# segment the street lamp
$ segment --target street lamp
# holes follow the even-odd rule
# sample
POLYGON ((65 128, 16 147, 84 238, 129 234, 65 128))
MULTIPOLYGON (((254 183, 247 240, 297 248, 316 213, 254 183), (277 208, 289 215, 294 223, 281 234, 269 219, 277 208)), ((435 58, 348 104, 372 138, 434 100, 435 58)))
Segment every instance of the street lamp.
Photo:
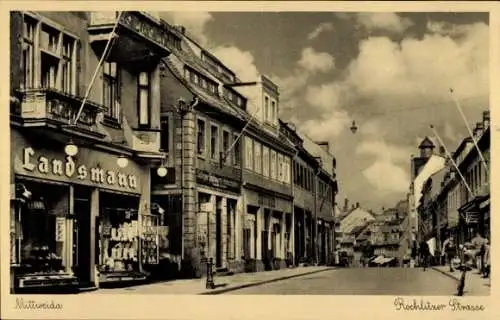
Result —
POLYGON ((120 155, 117 160, 117 163, 120 168, 124 168, 128 165, 128 161, 127 157, 123 156, 125 155, 120 155))
POLYGON ((70 139, 68 143, 66 145, 64 150, 67 155, 72 157, 76 155, 78 152, 78 148, 76 144, 74 143, 72 139, 70 139))
POLYGON ((358 129, 358 128, 355 122, 355 120, 353 120, 352 124, 350 128, 350 129, 354 135, 357 131, 358 129))

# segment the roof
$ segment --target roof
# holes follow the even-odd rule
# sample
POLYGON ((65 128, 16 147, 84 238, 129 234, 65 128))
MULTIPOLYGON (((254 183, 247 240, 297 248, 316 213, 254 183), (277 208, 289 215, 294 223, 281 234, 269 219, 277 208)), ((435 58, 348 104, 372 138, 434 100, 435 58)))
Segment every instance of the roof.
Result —
POLYGON ((419 147, 419 149, 428 148, 434 148, 435 146, 431 140, 426 136, 420 144, 419 147))

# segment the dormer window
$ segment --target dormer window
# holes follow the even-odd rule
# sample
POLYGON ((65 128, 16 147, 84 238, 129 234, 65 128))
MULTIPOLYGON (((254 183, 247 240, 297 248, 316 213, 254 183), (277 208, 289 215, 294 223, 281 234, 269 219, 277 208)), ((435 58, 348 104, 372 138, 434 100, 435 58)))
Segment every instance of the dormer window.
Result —
POLYGON ((219 95, 218 90, 218 84, 214 81, 210 80, 209 78, 204 76, 189 68, 185 68, 184 71, 184 75, 187 80, 191 83, 208 93, 212 95, 217 96, 219 95))

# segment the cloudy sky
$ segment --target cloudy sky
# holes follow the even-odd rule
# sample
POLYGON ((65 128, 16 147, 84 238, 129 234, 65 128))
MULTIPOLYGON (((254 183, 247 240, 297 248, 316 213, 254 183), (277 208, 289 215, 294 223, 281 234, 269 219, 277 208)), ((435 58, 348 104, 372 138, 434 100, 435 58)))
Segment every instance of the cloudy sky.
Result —
POLYGON ((488 14, 476 13, 416 13, 246 12, 163 12, 163 17, 172 24, 183 24, 189 32, 238 74, 243 81, 252 80, 260 73, 267 75, 280 85, 281 98, 280 107, 281 118, 294 123, 311 138, 330 142, 332 152, 337 158, 337 174, 340 185, 339 204, 346 197, 378 212, 382 206, 389 207, 404 198, 409 186, 410 155, 418 153, 417 145, 425 135, 433 136, 428 124, 434 124, 451 152, 468 131, 452 100, 456 98, 471 124, 477 122, 489 105, 489 39, 488 14), (360 129, 354 134, 348 129, 354 119, 360 129), (454 96, 450 96, 449 88, 453 88, 454 96))

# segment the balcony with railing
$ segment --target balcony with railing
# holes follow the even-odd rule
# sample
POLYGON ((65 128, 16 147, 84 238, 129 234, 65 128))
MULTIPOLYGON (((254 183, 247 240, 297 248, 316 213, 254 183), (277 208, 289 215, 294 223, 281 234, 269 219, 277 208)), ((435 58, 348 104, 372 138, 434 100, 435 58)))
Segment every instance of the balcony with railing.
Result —
POLYGON ((16 96, 18 103, 13 104, 11 111, 11 116, 15 119, 19 119, 23 126, 28 126, 33 127, 37 126, 66 125, 74 125, 75 128, 97 137, 103 137, 106 135, 99 130, 96 124, 98 113, 104 111, 104 107, 92 102, 86 101, 77 122, 72 124, 83 102, 81 98, 53 89, 40 88, 42 89, 25 89, 16 91, 16 96))
POLYGON ((115 61, 121 63, 133 63, 137 62, 146 63, 150 62, 157 63, 161 57, 166 57, 175 49, 180 49, 181 41, 180 37, 176 34, 172 27, 149 13, 136 11, 124 11, 120 13, 113 11, 106 12, 92 12, 90 15, 90 23, 88 29, 90 36, 90 40, 93 48, 98 54, 102 54, 106 46, 108 39, 112 36, 113 28, 116 26, 113 45, 108 57, 109 61, 115 61))

